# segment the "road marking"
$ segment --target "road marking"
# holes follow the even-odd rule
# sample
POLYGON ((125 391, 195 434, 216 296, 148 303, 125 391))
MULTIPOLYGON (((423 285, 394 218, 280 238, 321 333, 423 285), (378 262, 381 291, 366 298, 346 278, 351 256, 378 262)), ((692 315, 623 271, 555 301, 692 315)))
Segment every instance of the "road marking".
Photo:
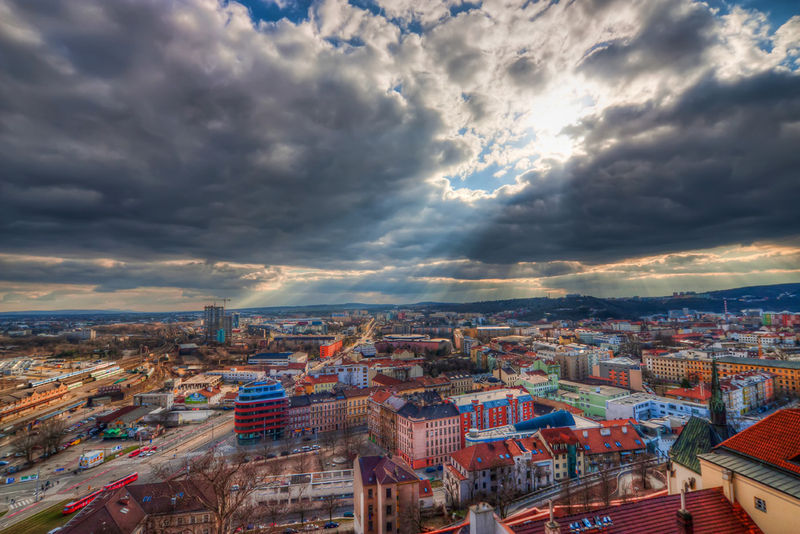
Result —
POLYGON ((61 494, 68 492, 73 489, 90 481, 110 471, 114 467, 110 467, 105 470, 91 477, 59 491, 58 493, 61 494))
POLYGON ((39 503, 35 502, 25 507, 20 509, 13 513, 4 516, 4 519, 6 519, 14 516, 25 511, 38 504, 39 503))

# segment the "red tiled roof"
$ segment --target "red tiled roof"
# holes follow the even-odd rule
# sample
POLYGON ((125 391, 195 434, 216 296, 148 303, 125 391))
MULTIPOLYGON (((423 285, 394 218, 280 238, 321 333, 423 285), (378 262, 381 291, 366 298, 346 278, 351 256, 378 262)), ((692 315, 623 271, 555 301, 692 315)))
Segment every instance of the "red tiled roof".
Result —
POLYGON ((614 426, 602 428, 594 428, 575 430, 574 434, 584 448, 586 454, 599 454, 611 452, 617 452, 641 450, 646 449, 640 437, 632 425, 628 424, 621 426, 614 426))
POLYGON ((705 402, 711 398, 711 388, 704 386, 702 388, 698 386, 693 388, 676 388, 670 389, 665 392, 665 397, 682 398, 693 399, 698 401, 705 402))
POLYGON ((569 428, 550 428, 548 429, 540 429, 539 432, 543 439, 550 445, 557 444, 565 444, 569 445, 574 444, 578 444, 579 442, 575 435, 569 428))
POLYGON ((490 469, 502 466, 510 466, 514 465, 514 461, 508 448, 504 442, 497 442, 481 443, 464 448, 452 453, 452 460, 458 463, 468 471, 475 471, 483 469, 490 469))
POLYGON ((381 404, 385 401, 392 396, 392 392, 385 390, 381 389, 381 390, 376 391, 372 394, 370 398, 375 402, 381 404))
POLYGON ((526 451, 536 451, 536 454, 532 454, 532 461, 540 461, 552 459, 552 457, 545 446, 543 442, 535 437, 525 437, 527 438, 515 439, 508 439, 505 442, 513 458, 514 457, 522 454, 526 451))
MULTIPOLYGON (((569 524, 586 519, 595 524, 594 517, 609 517, 612 521, 601 529, 594 528, 581 530, 581 534, 649 534, 653 533, 668 534, 678 533, 677 512, 680 507, 680 494, 656 497, 591 511, 590 513, 575 514, 556 518, 561 528, 561 532, 570 532, 569 524)), ((718 487, 686 493, 686 509, 692 514, 694 534, 762 534, 761 530, 738 504, 731 504, 723 494, 722 489, 718 487)), ((510 526, 515 534, 537 534, 544 533, 544 527, 549 517, 510 526)))
POLYGON ((433 490, 429 479, 421 479, 419 483, 419 497, 420 499, 429 497, 433 497, 433 490))
POLYGON ((404 382, 391 376, 378 373, 372 379, 372 383, 385 386, 389 386, 398 385, 404 382))
POLYGON ((451 474, 457 478, 458 480, 463 481, 467 479, 464 475, 463 475, 449 463, 445 464, 445 469, 449 470, 451 474))
POLYGON ((780 410, 752 426, 719 444, 717 448, 725 448, 762 461, 777 467, 800 474, 800 464, 796 459, 800 454, 800 409, 795 408, 780 410))

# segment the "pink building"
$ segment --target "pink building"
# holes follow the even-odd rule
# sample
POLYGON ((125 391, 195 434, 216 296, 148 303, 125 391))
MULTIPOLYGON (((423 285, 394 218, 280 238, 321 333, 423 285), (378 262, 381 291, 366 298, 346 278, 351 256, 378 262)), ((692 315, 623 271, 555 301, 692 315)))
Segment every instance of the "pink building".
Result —
POLYGON ((450 455, 461 447, 460 416, 458 409, 451 403, 440 403, 425 405, 418 405, 412 402, 408 402, 397 412, 398 452, 401 457, 415 469, 443 464, 450 455))

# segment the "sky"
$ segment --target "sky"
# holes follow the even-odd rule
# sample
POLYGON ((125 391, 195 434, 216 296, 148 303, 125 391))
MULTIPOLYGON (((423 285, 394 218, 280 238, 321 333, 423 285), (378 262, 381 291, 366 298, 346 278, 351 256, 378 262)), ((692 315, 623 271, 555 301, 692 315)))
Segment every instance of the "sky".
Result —
POLYGON ((207 0, 83 0, 79 2, 0 0, 0 311, 65 309, 192 310, 215 298, 230 298, 232 307, 365 302, 471 301, 579 293, 600 296, 645 296, 800 281, 800 8, 796 2, 652 0, 588 1, 251 0, 246 2, 207 0))

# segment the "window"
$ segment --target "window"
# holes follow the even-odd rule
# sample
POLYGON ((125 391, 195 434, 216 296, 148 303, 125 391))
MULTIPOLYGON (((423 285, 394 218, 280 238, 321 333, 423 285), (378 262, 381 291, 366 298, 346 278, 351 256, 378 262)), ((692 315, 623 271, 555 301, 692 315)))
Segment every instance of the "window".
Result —
POLYGON ((392 526, 392 522, 387 522, 386 525, 386 531, 389 532, 393 532, 392 526))
POLYGON ((767 511, 766 507, 766 503, 763 499, 756 497, 754 498, 755 504, 755 508, 760 511, 765 512, 767 511))
POLYGON ((387 516, 392 515, 392 507, 391 505, 387 505, 386 508, 386 514, 387 516))
POLYGON ((368 498, 373 498, 373 491, 372 489, 368 489, 368 498))
POLYGON ((391 488, 386 488, 386 498, 391 498, 391 488))

